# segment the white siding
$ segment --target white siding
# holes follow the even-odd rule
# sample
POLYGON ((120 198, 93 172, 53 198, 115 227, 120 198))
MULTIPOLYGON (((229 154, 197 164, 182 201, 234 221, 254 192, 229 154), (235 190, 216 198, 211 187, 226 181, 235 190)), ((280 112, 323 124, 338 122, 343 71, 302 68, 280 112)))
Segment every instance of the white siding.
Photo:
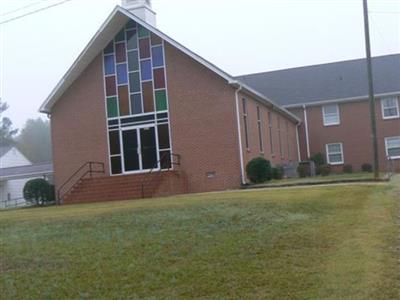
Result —
POLYGON ((15 148, 10 149, 7 153, 0 158, 0 169, 3 168, 16 167, 18 166, 31 165, 31 162, 19 151, 14 147, 15 148))

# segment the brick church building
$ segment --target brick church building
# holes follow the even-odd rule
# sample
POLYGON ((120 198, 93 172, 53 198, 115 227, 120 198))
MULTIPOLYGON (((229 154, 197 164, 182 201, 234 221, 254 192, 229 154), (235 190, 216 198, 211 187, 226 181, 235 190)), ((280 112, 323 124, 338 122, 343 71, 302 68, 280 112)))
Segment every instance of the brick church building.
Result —
MULTIPOLYGON (((235 189, 246 183, 245 166, 254 157, 262 156, 271 161, 272 165, 296 166, 299 161, 307 158, 304 153, 305 126, 307 122, 297 108, 278 103, 258 86, 247 77, 233 77, 164 34, 155 27, 155 15, 149 0, 125 0, 122 7, 116 7, 78 58, 40 108, 41 112, 49 114, 51 118, 55 183, 59 198, 64 203, 129 199, 152 196, 235 189)), ((394 136, 400 136, 399 120, 394 120, 394 136)), ((394 138, 394 151, 400 148, 394 138)), ((327 150, 339 150, 334 147, 328 145, 327 150)), ((322 140, 312 151, 318 151, 322 140)), ((337 153, 332 152, 331 157, 337 159, 337 153)))

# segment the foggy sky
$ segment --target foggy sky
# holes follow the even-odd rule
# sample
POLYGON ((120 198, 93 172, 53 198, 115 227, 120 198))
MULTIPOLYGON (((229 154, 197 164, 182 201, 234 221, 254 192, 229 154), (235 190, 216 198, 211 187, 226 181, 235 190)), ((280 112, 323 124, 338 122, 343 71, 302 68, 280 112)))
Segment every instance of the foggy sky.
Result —
MULTIPOLYGON (((169 0, 153 0, 153 8, 157 13, 157 27, 179 42, 232 75, 265 71, 365 57, 364 36, 361 0, 169 0)), ((0 96, 11 106, 6 114, 11 118, 15 126, 21 128, 27 118, 43 116, 37 112, 41 104, 74 61, 119 0, 73 0, 65 4, 0 26, 0 96)), ((370 0, 370 17, 372 52, 374 56, 400 52, 400 0, 370 0)), ((0 15, 28 4, 39 2, 36 0, 0 0, 0 15)), ((13 17, 62 0, 42 0, 41 4, 4 16, 0 16, 0 22, 13 17)))

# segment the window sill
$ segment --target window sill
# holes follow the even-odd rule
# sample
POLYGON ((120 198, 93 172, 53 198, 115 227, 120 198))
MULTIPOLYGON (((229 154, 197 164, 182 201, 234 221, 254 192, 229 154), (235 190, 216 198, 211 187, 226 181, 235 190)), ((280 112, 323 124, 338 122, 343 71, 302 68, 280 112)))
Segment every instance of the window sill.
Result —
POLYGON ((344 165, 344 162, 339 162, 335 163, 328 163, 328 164, 333 166, 344 165))
POLYGON ((400 156, 394 156, 392 157, 388 157, 389 160, 400 160, 400 156))
POLYGON ((324 127, 339 126, 341 124, 339 123, 333 123, 331 124, 324 124, 323 123, 324 127))
POLYGON ((383 117, 382 119, 384 120, 388 120, 399 119, 400 117, 398 114, 397 116, 383 117))

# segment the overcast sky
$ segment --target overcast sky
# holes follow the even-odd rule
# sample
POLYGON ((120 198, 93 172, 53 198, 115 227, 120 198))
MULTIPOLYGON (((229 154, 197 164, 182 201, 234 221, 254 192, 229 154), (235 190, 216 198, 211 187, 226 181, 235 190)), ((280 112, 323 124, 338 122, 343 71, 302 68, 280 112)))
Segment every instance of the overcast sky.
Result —
MULTIPOLYGON (((273 70, 364 57, 364 37, 362 11, 362 0, 153 0, 153 8, 157 13, 157 26, 168 35, 226 71, 233 75, 273 70)), ((16 127, 22 127, 26 119, 39 116, 38 108, 83 49, 119 0, 72 0, 65 4, 1 25, 0 32, 0 95, 10 106, 6 115, 11 118, 16 127)), ((395 53, 400 53, 400 0, 369 0, 372 50, 374 56, 395 53)), ((63 0, 0 0, 0 22, 63 0), (8 13, 24 6, 30 6, 24 9, 8 13)))

